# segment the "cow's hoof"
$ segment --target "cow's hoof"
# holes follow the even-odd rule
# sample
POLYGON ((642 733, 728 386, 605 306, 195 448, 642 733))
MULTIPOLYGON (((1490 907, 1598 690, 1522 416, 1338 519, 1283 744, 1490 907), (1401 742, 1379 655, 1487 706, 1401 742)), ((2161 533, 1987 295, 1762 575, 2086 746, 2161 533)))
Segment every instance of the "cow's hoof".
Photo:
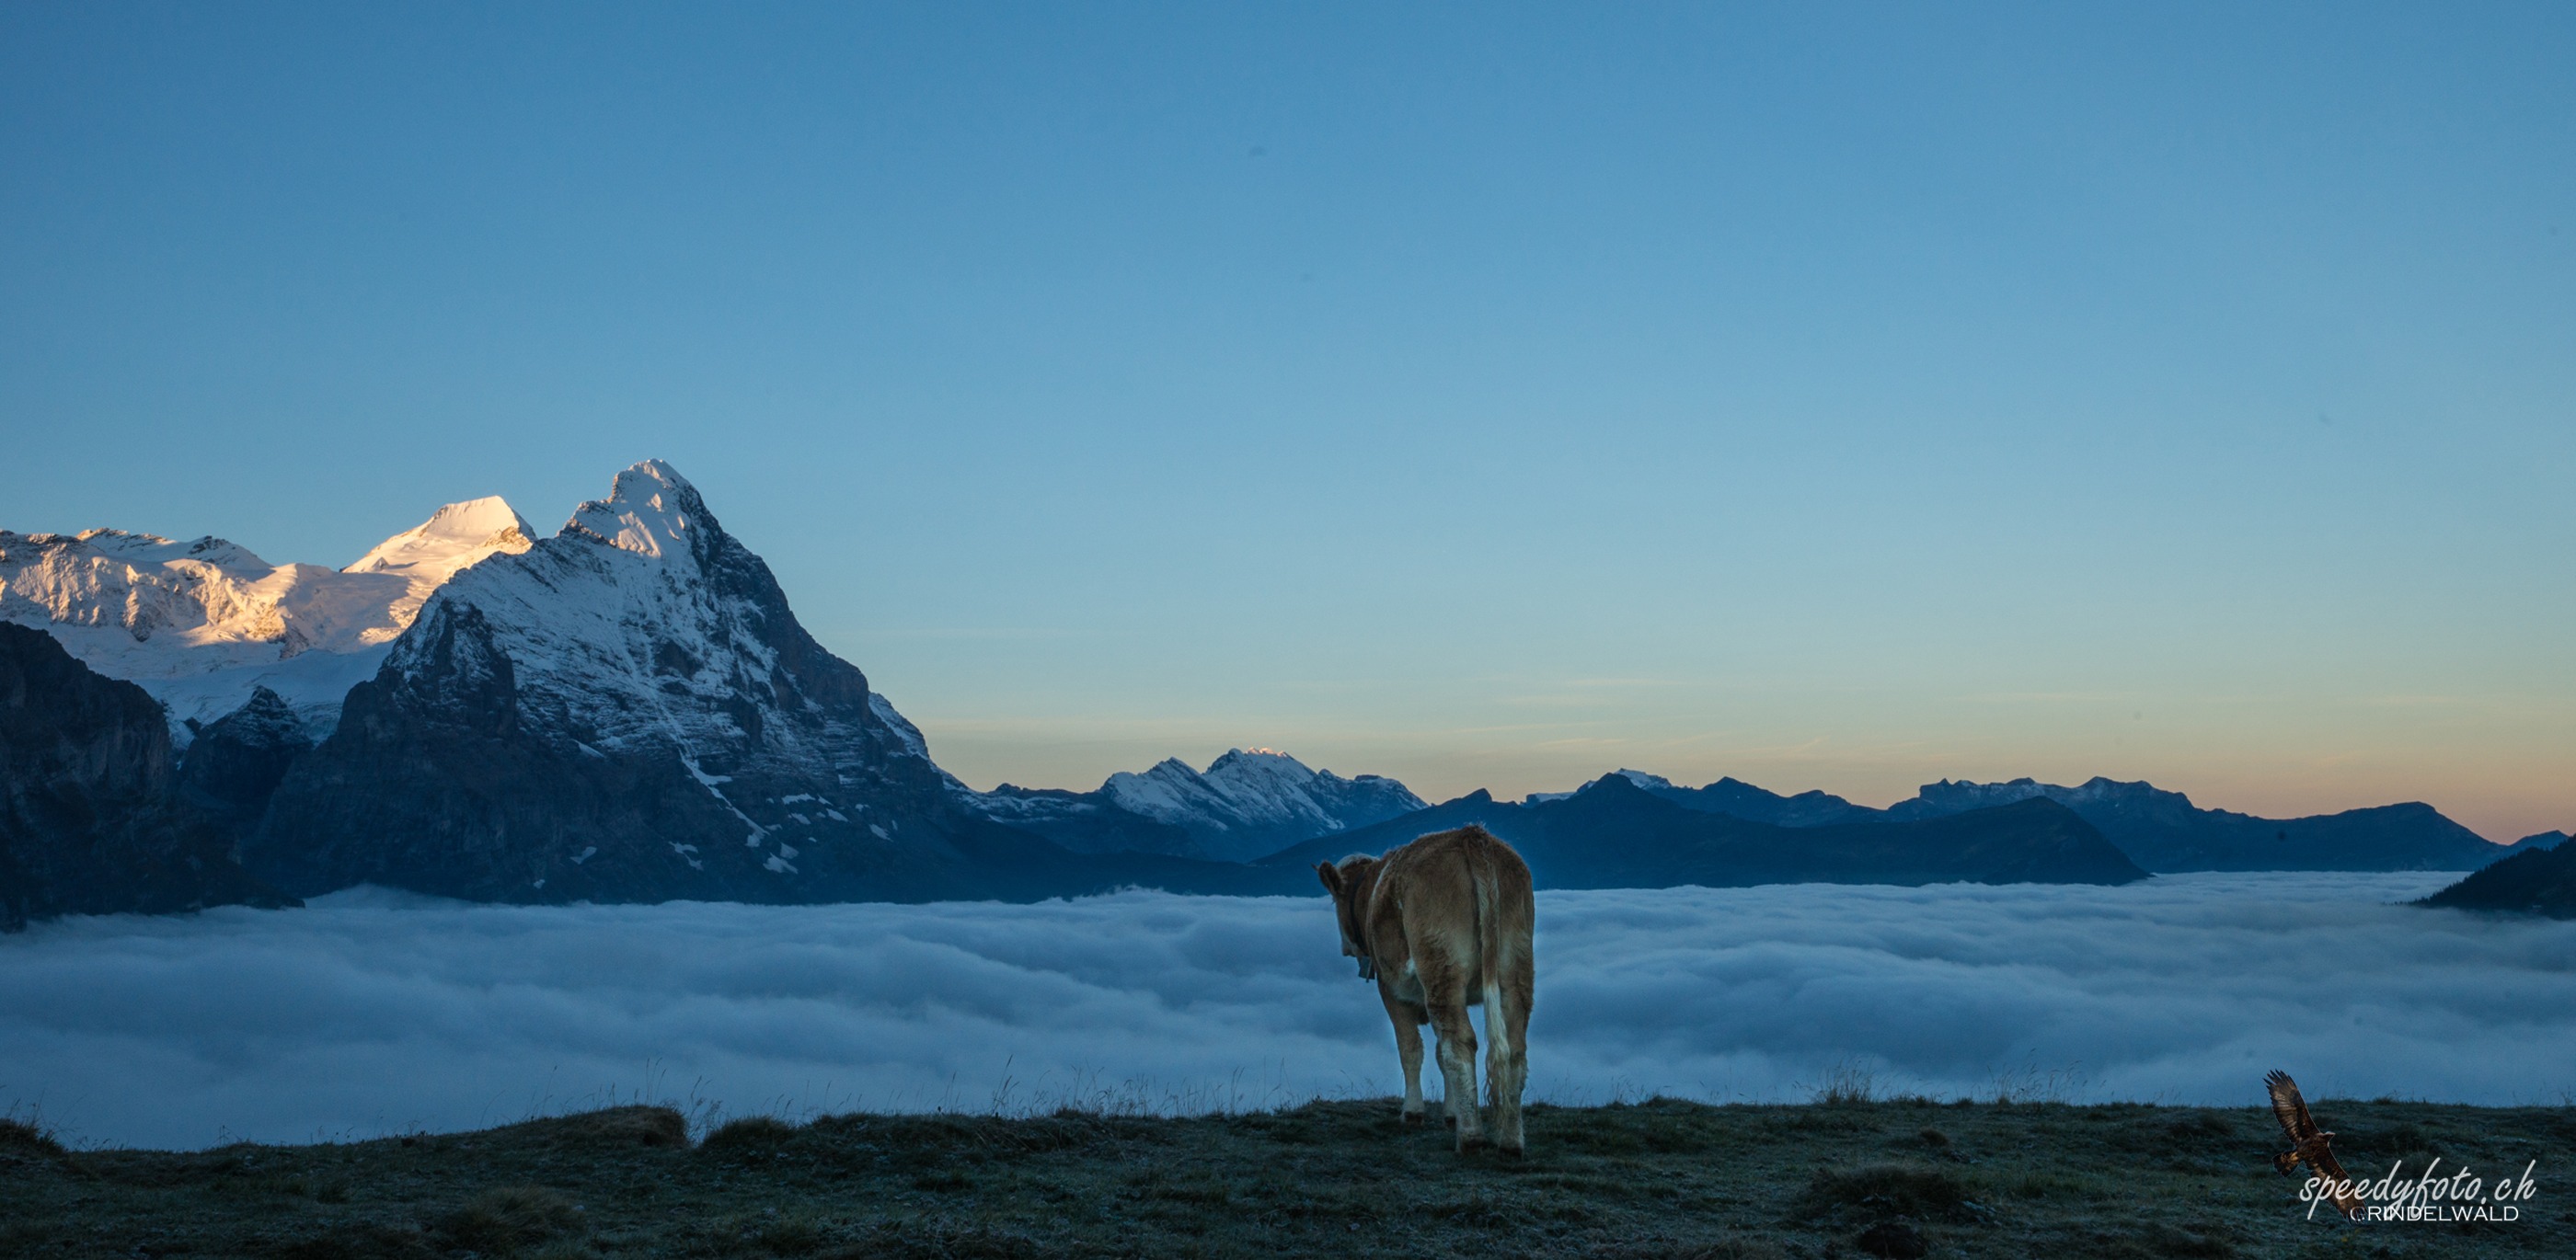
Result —
POLYGON ((1458 1138, 1456 1149, 1458 1154, 1463 1155, 1483 1148, 1484 1142, 1482 1136, 1462 1135, 1458 1138))
POLYGON ((1457 1117, 1453 1114, 1444 1115, 1444 1126, 1454 1129, 1457 1127, 1457 1117))
POLYGON ((1516 1160, 1522 1158, 1525 1153, 1523 1146, 1518 1144, 1498 1144, 1496 1148, 1499 1154, 1516 1160))
POLYGON ((1401 1113, 1401 1123, 1408 1126, 1420 1126, 1426 1124, 1426 1116, 1424 1112, 1418 1111, 1409 1111, 1401 1113))

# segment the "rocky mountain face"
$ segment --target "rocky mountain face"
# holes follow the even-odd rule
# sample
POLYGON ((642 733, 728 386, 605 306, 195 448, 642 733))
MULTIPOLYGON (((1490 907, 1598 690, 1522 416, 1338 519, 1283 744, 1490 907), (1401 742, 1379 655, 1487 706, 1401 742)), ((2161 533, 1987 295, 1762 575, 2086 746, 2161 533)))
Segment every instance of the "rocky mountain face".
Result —
POLYGON ((488 555, 523 551, 530 545, 526 523, 497 497, 443 507, 428 523, 386 541, 344 571, 311 564, 273 565, 243 547, 211 535, 183 543, 153 535, 97 528, 74 535, 0 533, 0 619, 46 630, 71 653, 105 676, 139 683, 165 706, 177 745, 186 746, 197 728, 238 710, 263 686, 285 703, 315 739, 329 731, 351 686, 372 675, 429 595, 452 574, 488 555))
POLYGON ((2567 843, 2564 833, 2552 832, 2529 838, 2537 842, 2553 835, 2559 839, 2547 846, 2535 845, 2469 875, 2462 880, 2416 903, 2428 906, 2537 914, 2560 919, 2576 918, 2576 844, 2567 843))
POLYGON ((2119 884, 2148 876, 2075 813, 2043 798, 1927 820, 1785 827, 1689 808, 1613 773, 1568 796, 1525 804, 1497 801, 1483 791, 1378 825, 1310 841, 1261 860, 1264 865, 1303 868, 1353 852, 1378 853, 1426 833, 1477 822, 1521 852, 1540 888, 1662 887, 1686 884, 1719 887, 1795 882, 1919 884, 1960 881, 2119 884))
POLYGON ((200 727, 180 763, 177 788, 180 799, 223 831, 234 844, 254 830, 263 817, 268 803, 294 762, 314 747, 309 726, 275 692, 259 686, 241 708, 214 723, 200 727))
POLYGON ((46 631, 0 622, 0 931, 21 929, 29 919, 70 913, 171 912, 221 904, 282 905, 289 901, 245 874, 229 857, 230 840, 218 822, 185 800, 163 709, 139 686, 103 677, 67 653, 46 631))
POLYGON ((1013 841, 952 804, 958 786, 931 762, 921 737, 851 665, 828 653, 798 624, 769 568, 723 528, 694 488, 667 465, 650 461, 620 473, 608 498, 582 505, 558 534, 520 553, 491 556, 439 586, 374 678, 350 691, 339 727, 288 772, 244 854, 247 866, 288 889, 316 891, 371 880, 444 895, 502 901, 714 899, 789 902, 971 895, 996 873, 975 871, 980 844, 1013 841))
POLYGON ((1270 749, 1235 749, 1219 757, 1203 772, 1170 758, 1142 773, 1117 772, 1091 793, 1001 786, 992 792, 967 795, 969 806, 987 817, 1036 832, 1070 848, 1087 852, 1134 851, 1244 862, 1306 839, 1363 827, 1425 808, 1425 803, 1398 781, 1370 774, 1351 778, 1309 768, 1293 757, 1270 749))

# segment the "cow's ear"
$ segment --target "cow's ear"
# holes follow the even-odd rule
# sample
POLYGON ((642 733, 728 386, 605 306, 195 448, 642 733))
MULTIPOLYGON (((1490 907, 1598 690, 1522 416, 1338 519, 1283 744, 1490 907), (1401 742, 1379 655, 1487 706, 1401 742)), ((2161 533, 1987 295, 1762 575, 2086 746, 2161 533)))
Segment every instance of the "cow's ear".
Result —
POLYGON ((1343 889, 1339 869, 1330 863, 1319 862, 1315 867, 1324 888, 1338 897, 1343 889))

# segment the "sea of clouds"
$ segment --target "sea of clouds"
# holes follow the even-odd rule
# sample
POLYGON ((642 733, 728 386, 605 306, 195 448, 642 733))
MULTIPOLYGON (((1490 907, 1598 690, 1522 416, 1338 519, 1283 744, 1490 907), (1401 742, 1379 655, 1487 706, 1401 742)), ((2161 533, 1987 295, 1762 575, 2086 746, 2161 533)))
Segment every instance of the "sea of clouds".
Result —
MULTIPOLYGON (((690 1105, 697 1117, 867 1109, 1019 1112, 1068 1105, 1192 1112, 1394 1094, 1401 1081, 1382 1008, 1339 949, 1325 899, 1191 897, 1142 892, 1038 905, 492 907, 353 889, 301 911, 69 919, 0 940, 0 1110, 36 1116, 76 1142, 179 1148, 468 1128, 637 1098, 690 1105)), ((2401 1097, 2483 1103, 2566 1102, 2576 1081, 2576 924, 2394 906, 2449 882, 2443 874, 2167 876, 2129 887, 1825 885, 1542 893, 1531 1053, 1533 1097, 1575 1103, 1666 1094, 1714 1100, 1803 1100, 1836 1081, 1882 1092, 2255 1105, 2265 1068, 2289 1068, 2314 1097, 2401 1097)))

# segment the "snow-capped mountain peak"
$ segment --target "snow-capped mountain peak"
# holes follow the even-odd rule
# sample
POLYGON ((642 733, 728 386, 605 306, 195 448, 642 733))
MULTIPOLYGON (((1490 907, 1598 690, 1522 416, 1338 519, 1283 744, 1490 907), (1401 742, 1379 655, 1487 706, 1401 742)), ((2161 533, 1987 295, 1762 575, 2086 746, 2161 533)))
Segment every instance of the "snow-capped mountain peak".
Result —
POLYGON ((410 679, 454 672, 442 619, 470 618, 489 649, 508 659, 522 710, 515 720, 528 731, 611 755, 665 748, 718 784, 747 762, 774 756, 799 765, 791 774, 817 774, 835 758, 874 765, 892 759, 920 762, 917 772, 937 777, 919 730, 868 690, 863 674, 822 649, 797 623, 767 566, 722 528, 695 488, 667 464, 650 459, 618 473, 609 496, 579 506, 560 533, 519 552, 460 572, 436 592, 417 632, 407 635, 387 664, 410 679))
POLYGON ((563 528, 562 535, 586 538, 621 550, 656 558, 695 557, 691 531, 702 533, 706 510, 697 490, 675 470, 660 460, 645 460, 617 474, 609 497, 580 504, 563 528))
POLYGON ((495 552, 519 553, 527 550, 534 540, 534 529, 500 497, 493 496, 445 505, 424 524, 385 540, 343 571, 349 573, 395 573, 436 583, 495 552))
POLYGON ((921 733, 800 626, 768 566, 724 529, 693 487, 666 464, 649 460, 619 472, 608 496, 580 506, 557 535, 462 570, 437 590, 373 679, 348 694, 345 721, 280 788, 272 820, 244 859, 288 886, 323 888, 374 878, 445 893, 533 900, 605 895, 623 898, 715 895, 789 901, 953 887, 943 865, 964 860, 941 836, 977 822, 956 810, 957 783, 930 761, 921 733))

